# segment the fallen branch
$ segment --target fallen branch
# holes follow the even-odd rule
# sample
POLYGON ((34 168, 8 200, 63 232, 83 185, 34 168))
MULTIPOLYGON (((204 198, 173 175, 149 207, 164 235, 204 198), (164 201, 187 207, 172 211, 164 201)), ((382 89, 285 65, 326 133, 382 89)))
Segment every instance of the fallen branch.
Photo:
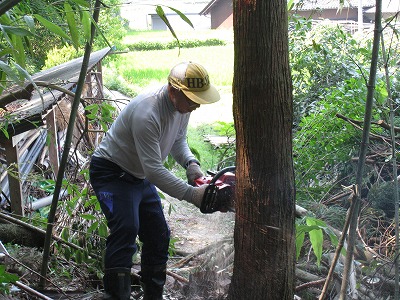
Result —
MULTIPOLYGON (((364 129, 359 125, 361 121, 353 120, 340 114, 336 114, 337 117, 340 118, 349 123, 354 127, 362 131, 364 129)), ((380 135, 372 133, 369 133, 370 138, 372 138, 382 140, 389 142, 390 142, 390 137, 387 137, 380 135)))
POLYGON ((171 268, 178 268, 184 265, 188 262, 195 257, 200 255, 206 252, 227 242, 228 242, 232 241, 233 237, 225 239, 209 245, 183 258, 171 266, 171 268))
POLYGON ((312 281, 302 284, 296 287, 295 290, 297 292, 302 291, 300 290, 306 289, 310 287, 320 286, 324 284, 325 283, 325 279, 319 279, 321 280, 312 281))
POLYGON ((53 286, 61 293, 66 297, 69 299, 71 299, 67 294, 63 292, 61 288, 59 287, 49 279, 47 278, 43 278, 41 274, 37 272, 20 262, 16 259, 8 254, 9 253, 4 253, 5 256, 9 258, 16 263, 29 271, 35 274, 41 278, 42 278, 47 282, 51 284, 53 286))
POLYGON ((338 260, 341 254, 340 254, 343 247, 346 236, 350 223, 350 219, 353 214, 354 208, 355 198, 357 194, 356 186, 353 186, 352 192, 350 196, 349 195, 349 200, 351 204, 350 208, 346 216, 346 220, 343 229, 342 234, 338 242, 338 243, 333 260, 324 285, 319 300, 323 300, 327 291, 328 286, 331 279, 338 260))
POLYGON ((185 283, 189 283, 189 280, 179 275, 168 270, 166 271, 167 275, 168 275, 181 282, 185 283))
POLYGON ((13 284, 23 290, 29 294, 34 296, 40 299, 49 300, 53 300, 52 298, 48 297, 45 295, 37 291, 22 283, 18 281, 17 281, 13 283, 13 284))
MULTIPOLYGON (((35 232, 45 235, 46 234, 45 230, 36 227, 17 219, 0 212, 0 219, 6 220, 7 221, 24 227, 35 232)), ((53 235, 53 239, 56 241, 66 245, 77 250, 84 251, 84 249, 83 248, 79 246, 64 240, 61 238, 53 235)), ((97 255, 92 253, 90 255, 96 258, 101 258, 97 255)))

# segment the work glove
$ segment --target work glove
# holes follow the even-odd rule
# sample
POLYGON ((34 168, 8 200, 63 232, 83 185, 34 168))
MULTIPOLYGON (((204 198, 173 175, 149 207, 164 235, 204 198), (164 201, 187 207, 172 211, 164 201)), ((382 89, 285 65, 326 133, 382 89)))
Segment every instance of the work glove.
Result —
POLYGON ((193 192, 192 197, 188 202, 189 202, 193 204, 200 209, 201 205, 205 191, 205 190, 208 186, 208 184, 204 184, 202 185, 194 188, 193 192))
POLYGON ((195 185, 195 180, 204 176, 204 175, 199 165, 195 163, 189 164, 186 170, 186 174, 188 181, 189 184, 193 186, 195 185))

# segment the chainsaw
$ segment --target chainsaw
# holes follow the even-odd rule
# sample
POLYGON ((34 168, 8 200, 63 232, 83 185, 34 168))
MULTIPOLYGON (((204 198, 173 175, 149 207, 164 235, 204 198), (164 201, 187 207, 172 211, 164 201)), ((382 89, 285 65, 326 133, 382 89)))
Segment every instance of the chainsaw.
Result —
POLYGON ((200 208, 201 212, 206 214, 211 213, 218 211, 225 212, 234 212, 234 208, 235 182, 236 184, 235 175, 236 166, 232 166, 231 167, 227 167, 217 172, 208 171, 206 176, 201 177, 195 180, 195 186, 201 186, 207 184, 200 208))

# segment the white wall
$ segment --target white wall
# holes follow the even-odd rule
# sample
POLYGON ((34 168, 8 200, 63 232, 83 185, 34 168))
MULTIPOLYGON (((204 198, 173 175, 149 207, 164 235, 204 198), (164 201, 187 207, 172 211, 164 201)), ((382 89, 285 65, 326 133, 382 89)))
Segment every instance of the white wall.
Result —
MULTIPOLYGON (((162 4, 166 6, 162 6, 173 28, 181 30, 190 29, 191 27, 184 22, 176 13, 166 7, 167 6, 173 7, 186 15, 194 25, 195 29, 209 29, 211 26, 210 18, 204 16, 200 16, 199 12, 207 5, 208 1, 163 1, 162 4), (177 26, 181 27, 183 28, 178 28, 177 26)), ((152 29, 152 15, 157 15, 156 10, 156 4, 160 4, 160 2, 156 2, 152 0, 145 0, 137 1, 133 0, 128 4, 123 4, 120 9, 122 17, 128 20, 130 29, 143 30, 148 30, 152 29)), ((157 19, 156 22, 156 26, 159 26, 157 19)))
MULTIPOLYGON (((185 14, 187 18, 191 21, 195 29, 211 29, 211 20, 209 17, 201 16, 197 14, 185 14)), ((175 14, 171 15, 166 15, 171 25, 174 29, 179 31, 184 30, 182 31, 193 29, 190 25, 183 20, 179 15, 175 14)), ((151 24, 150 28, 153 30, 167 30, 167 26, 165 24, 158 15, 151 15, 151 24)))

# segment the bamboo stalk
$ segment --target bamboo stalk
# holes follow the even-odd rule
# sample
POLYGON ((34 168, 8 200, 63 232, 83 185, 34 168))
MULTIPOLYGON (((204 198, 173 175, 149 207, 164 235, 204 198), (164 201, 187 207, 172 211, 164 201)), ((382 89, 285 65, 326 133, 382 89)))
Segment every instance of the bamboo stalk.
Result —
MULTIPOLYGON (((67 137, 64 145, 64 149, 56 182, 54 196, 48 217, 48 223, 46 233, 43 255, 43 260, 41 270, 41 275, 45 277, 47 270, 50 253, 50 246, 53 228, 59 195, 61 188, 68 159, 71 142, 75 125, 75 120, 80 102, 80 96, 82 92, 88 66, 91 51, 96 28, 92 22, 91 29, 91 35, 89 41, 86 42, 85 51, 82 63, 81 71, 79 77, 73 104, 71 109, 71 113, 67 131, 67 137)), ((100 10, 100 1, 96 0, 94 10, 93 18, 94 22, 98 21, 100 10)), ((39 284, 42 288, 45 286, 45 282, 42 279, 39 284)))
MULTIPOLYGON (((356 179, 356 183, 358 187, 358 191, 359 193, 362 187, 365 161, 370 132, 372 114, 372 110, 374 99, 374 93, 377 70, 377 66, 379 51, 379 43, 381 31, 382 7, 382 0, 376 0, 375 17, 375 23, 373 45, 369 80, 367 84, 368 91, 366 101, 362 137, 359 155, 360 159, 357 165, 356 179)), ((357 192, 354 202, 354 212, 350 221, 348 242, 348 246, 346 256, 339 300, 345 300, 346 298, 348 282, 350 278, 350 274, 353 263, 353 257, 355 244, 357 225, 358 216, 361 204, 360 196, 357 192)))
MULTIPOLYGON (((322 291, 320 295, 319 300, 323 300, 324 299, 331 279, 338 260, 340 256, 340 253, 344 245, 344 241, 350 224, 350 220, 353 215, 354 211, 355 203, 354 198, 357 194, 357 190, 353 190, 353 192, 349 198, 351 202, 351 205, 347 214, 342 234, 338 242, 333 260, 323 287, 322 291)), ((355 189, 355 186, 353 186, 353 189, 355 189)))

